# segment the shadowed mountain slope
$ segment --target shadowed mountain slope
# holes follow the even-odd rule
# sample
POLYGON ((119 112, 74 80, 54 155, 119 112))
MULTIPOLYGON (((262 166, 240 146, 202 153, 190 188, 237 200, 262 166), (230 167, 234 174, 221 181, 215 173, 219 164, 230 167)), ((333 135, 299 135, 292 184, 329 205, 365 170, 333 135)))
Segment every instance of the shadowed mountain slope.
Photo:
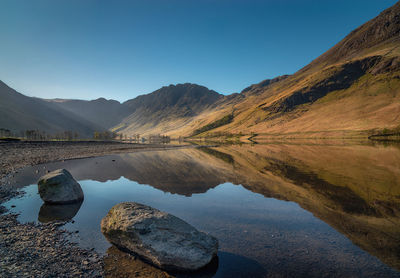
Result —
POLYGON ((55 133, 69 130, 78 132, 82 137, 92 137, 94 130, 102 130, 101 126, 97 126, 84 118, 77 116, 46 101, 38 98, 28 97, 21 94, 9 87, 4 83, 0 81, 0 127, 14 131, 31 130, 38 130, 45 131, 49 133, 55 133))
POLYGON ((124 105, 119 102, 115 100, 107 100, 104 98, 98 98, 98 99, 89 101, 83 100, 54 99, 48 101, 53 103, 68 111, 93 123, 105 129, 108 129, 118 124, 126 117, 131 114, 132 110, 129 106, 124 105))

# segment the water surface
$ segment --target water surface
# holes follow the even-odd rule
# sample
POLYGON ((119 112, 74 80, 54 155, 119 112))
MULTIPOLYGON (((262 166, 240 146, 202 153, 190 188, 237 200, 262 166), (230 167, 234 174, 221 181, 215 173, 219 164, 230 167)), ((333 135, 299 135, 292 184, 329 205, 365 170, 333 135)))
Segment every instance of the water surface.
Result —
POLYGON ((60 162, 27 168, 15 176, 15 181, 26 193, 23 197, 14 199, 6 204, 11 210, 20 213, 19 219, 23 222, 32 221, 45 222, 57 219, 71 221, 64 227, 71 231, 78 231, 72 239, 85 248, 94 248, 99 252, 112 254, 117 260, 106 260, 106 266, 112 274, 126 273, 134 269, 144 276, 164 277, 162 272, 137 260, 133 260, 111 246, 100 233, 100 221, 112 206, 123 201, 139 202, 176 215, 201 230, 218 237, 220 248, 217 262, 203 273, 177 276, 216 277, 399 277, 400 250, 400 150, 397 146, 330 144, 270 144, 262 145, 225 146, 214 148, 186 149, 162 151, 142 152, 60 162), (47 171, 66 167, 80 183, 86 198, 81 204, 70 205, 61 209, 43 204, 37 193, 36 179, 47 171))

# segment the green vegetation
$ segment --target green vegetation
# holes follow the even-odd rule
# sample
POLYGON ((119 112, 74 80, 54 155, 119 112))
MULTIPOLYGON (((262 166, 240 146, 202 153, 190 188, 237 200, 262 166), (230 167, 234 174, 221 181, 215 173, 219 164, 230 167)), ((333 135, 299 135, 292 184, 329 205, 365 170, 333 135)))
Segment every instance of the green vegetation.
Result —
POLYGON ((231 123, 234 117, 233 114, 228 114, 220 119, 215 121, 200 128, 195 130, 192 135, 193 136, 195 136, 202 133, 219 127, 227 124, 231 123))

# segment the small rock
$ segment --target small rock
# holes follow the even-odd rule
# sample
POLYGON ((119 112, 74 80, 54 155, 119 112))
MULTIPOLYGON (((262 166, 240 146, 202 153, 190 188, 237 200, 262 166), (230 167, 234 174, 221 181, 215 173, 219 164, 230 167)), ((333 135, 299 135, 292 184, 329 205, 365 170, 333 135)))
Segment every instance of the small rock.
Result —
POLYGON ((44 202, 51 204, 67 204, 82 201, 84 197, 83 192, 80 186, 68 171, 64 169, 60 169, 49 173, 40 178, 38 182, 38 189, 40 196, 44 202))

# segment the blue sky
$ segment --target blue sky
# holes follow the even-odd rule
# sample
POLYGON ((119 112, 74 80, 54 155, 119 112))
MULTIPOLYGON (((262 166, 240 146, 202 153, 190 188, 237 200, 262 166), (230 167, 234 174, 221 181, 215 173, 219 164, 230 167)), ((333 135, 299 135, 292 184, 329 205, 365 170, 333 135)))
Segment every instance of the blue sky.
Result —
POLYGON ((334 45, 352 30, 394 4, 396 0, 241 0, 154 0, 132 1, 70 0, 23 1, 19 0, 0 0, 0 79, 18 91, 27 95, 45 98, 67 98, 94 99, 100 97, 112 98, 123 101, 141 94, 149 93, 165 85, 188 82, 200 84, 224 94, 239 92, 248 85, 280 75, 294 73, 334 45))

